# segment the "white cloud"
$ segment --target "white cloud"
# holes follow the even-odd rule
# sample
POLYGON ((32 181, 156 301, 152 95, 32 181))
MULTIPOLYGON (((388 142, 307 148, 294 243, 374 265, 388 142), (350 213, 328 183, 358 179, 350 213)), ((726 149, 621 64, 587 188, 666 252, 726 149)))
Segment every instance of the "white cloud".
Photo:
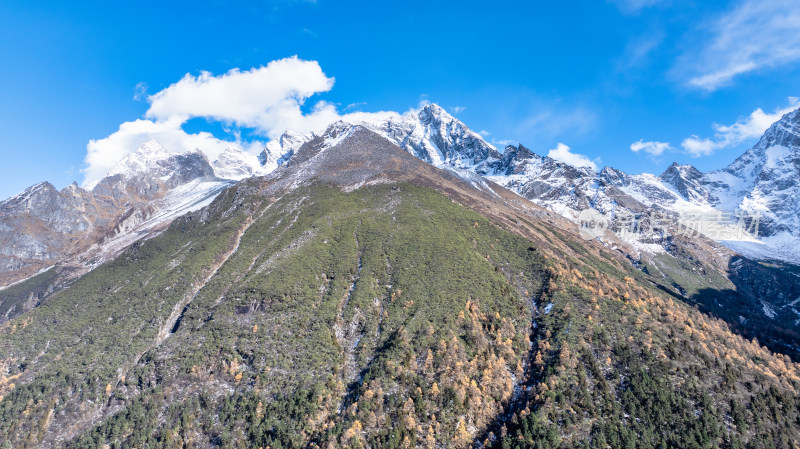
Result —
POLYGON ((711 140, 706 138, 699 138, 695 134, 684 140, 681 145, 692 157, 697 157, 706 156, 711 154, 720 147, 711 140))
POLYGON ((665 39, 666 35, 663 31, 656 29, 649 29, 646 34, 638 35, 631 38, 627 44, 623 55, 617 63, 617 70, 621 72, 626 72, 637 67, 645 66, 649 61, 653 59, 653 53, 657 51, 665 39))
POLYGON ((351 103, 347 105, 342 109, 345 111, 350 111, 359 110, 360 107, 365 106, 368 104, 365 102, 354 102, 356 103, 351 103))
POLYGON ((681 145, 691 156, 696 157, 709 155, 718 150, 733 146, 748 140, 759 138, 768 128, 785 114, 795 110, 800 104, 798 98, 790 97, 788 106, 776 109, 774 113, 766 113, 759 107, 748 116, 741 118, 731 125, 713 124, 712 127, 715 131, 713 138, 703 138, 693 135, 683 141, 681 145))
POLYGON ((137 101, 141 101, 146 99, 147 93, 149 87, 147 83, 143 82, 138 82, 134 88, 134 94, 133 99, 137 101))
POLYGON ((630 145, 630 149, 634 152, 638 152, 643 151, 653 156, 661 155, 665 151, 671 149, 670 144, 666 142, 650 141, 645 141, 641 138, 639 141, 635 142, 630 145))
POLYGON ((707 23, 702 24, 701 29, 710 31, 704 44, 691 46, 691 50, 685 53, 679 60, 676 70, 681 77, 687 78, 690 85, 706 90, 711 91, 730 84, 736 76, 753 71, 780 66, 800 60, 800 3, 795 0, 743 0, 735 8, 707 23))
POLYGON ((181 152, 200 148, 212 161, 227 148, 235 148, 253 152, 263 149, 264 143, 256 141, 247 143, 221 140, 206 132, 191 134, 187 133, 181 129, 182 120, 174 119, 157 122, 145 119, 140 119, 134 121, 122 123, 117 131, 105 138, 90 140, 87 146, 87 154, 85 158, 86 166, 83 170, 84 178, 84 185, 89 185, 107 174, 118 162, 144 142, 154 139, 167 149, 174 152, 181 152))
POLYGON ((615 5, 619 8, 621 12, 628 14, 633 14, 637 13, 644 8, 653 6, 663 2, 665 0, 607 0, 611 3, 615 5))
POLYGON ((462 112, 467 108, 463 106, 456 106, 452 108, 453 113, 457 114, 462 112))
POLYGON ((328 91, 333 87, 334 79, 326 76, 316 61, 305 61, 295 57, 270 62, 267 66, 244 71, 234 69, 218 77, 204 71, 197 76, 185 75, 182 80, 147 98, 151 105, 144 116, 160 121, 180 117, 186 120, 196 117, 202 117, 255 129, 272 138, 278 137, 285 129, 292 129, 302 132, 316 129, 329 123, 337 116, 334 106, 324 102, 317 103, 311 113, 304 115, 300 108, 311 95, 328 91))
MULTIPOLYGON (((88 185, 104 176, 114 165, 144 142, 155 139, 170 151, 177 153, 200 148, 213 161, 225 148, 230 147, 258 152, 264 145, 262 141, 240 142, 238 129, 245 128, 271 139, 277 138, 287 129, 299 132, 317 131, 340 119, 356 121, 389 114, 384 112, 375 113, 353 112, 342 116, 331 103, 319 101, 306 112, 302 109, 310 96, 331 90, 335 78, 326 76, 317 62, 291 57, 271 62, 267 65, 245 71, 234 69, 217 77, 205 71, 196 76, 189 74, 170 86, 146 98, 150 105, 143 119, 122 123, 117 131, 107 137, 89 141, 84 172, 84 185, 88 185), (199 117, 223 123, 235 140, 221 140, 206 132, 189 134, 181 127, 190 119, 199 117)), ((145 96, 146 84, 138 83, 135 90, 137 97, 145 96)))
POLYGON ((596 171, 597 169, 597 165, 585 155, 577 154, 572 152, 569 146, 562 143, 558 143, 555 149, 550 150, 547 156, 558 161, 577 167, 588 167, 596 171))

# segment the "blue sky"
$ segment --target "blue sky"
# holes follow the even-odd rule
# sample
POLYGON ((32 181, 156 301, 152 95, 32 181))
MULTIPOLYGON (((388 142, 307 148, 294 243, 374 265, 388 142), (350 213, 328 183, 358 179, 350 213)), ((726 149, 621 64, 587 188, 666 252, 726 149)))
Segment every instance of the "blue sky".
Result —
POLYGON ((238 113, 249 105, 212 103, 219 111, 194 108, 178 90, 225 78, 235 85, 240 75, 290 77, 283 89, 270 85, 253 97, 257 108, 274 106, 269 101, 291 99, 288 111, 303 114, 301 123, 356 111, 407 111, 425 101, 437 102, 501 149, 506 141, 521 142, 542 155, 564 143, 570 155, 582 155, 599 167, 609 165, 631 172, 660 172, 674 160, 708 170, 723 167, 751 145, 769 121, 793 106, 800 93, 800 4, 794 0, 732 1, 633 0, 568 2, 348 2, 344 1, 178 2, 39 2, 7 0, 0 4, 0 134, 3 138, 0 197, 8 197, 37 182, 48 180, 60 188, 103 169, 87 159, 87 147, 112 159, 126 150, 110 147, 132 142, 120 135, 123 124, 159 126, 167 122, 184 137, 207 131, 216 139, 263 143, 285 122, 255 111, 238 113), (264 68, 282 59, 285 66, 264 68), (323 105, 325 114, 314 114, 323 105))

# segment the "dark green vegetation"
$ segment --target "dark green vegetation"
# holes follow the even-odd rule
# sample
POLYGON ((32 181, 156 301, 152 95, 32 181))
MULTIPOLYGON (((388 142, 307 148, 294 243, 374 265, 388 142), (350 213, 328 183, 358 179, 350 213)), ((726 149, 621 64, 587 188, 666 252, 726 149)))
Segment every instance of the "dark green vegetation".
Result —
POLYGON ((429 189, 406 183, 371 186, 345 193, 334 187, 312 183, 274 200, 261 195, 256 180, 226 191, 206 210, 178 219, 165 234, 136 246, 0 329, 0 447, 314 447, 468 447, 477 441, 493 447, 672 447, 790 447, 800 439, 798 416, 800 379, 798 365, 730 332, 724 322, 706 316, 653 287, 647 275, 610 256, 604 257, 569 234, 553 234, 560 242, 534 244, 527 238, 548 225, 521 221, 515 233, 429 189))
POLYGON ((652 263, 643 266, 644 271, 661 276, 665 286, 684 301, 697 307, 701 311, 723 320, 737 333, 748 339, 756 339, 766 345, 770 350, 788 355, 795 361, 800 360, 800 339, 795 302, 800 296, 800 276, 796 273, 797 267, 785 265, 779 267, 753 261, 737 256, 730 259, 725 270, 719 270, 686 254, 677 254, 677 258, 667 254, 662 254, 655 257, 652 263), (765 314, 765 310, 770 311, 770 315, 765 314))
POLYGON ((24 312, 38 305, 42 298, 48 294, 52 288, 56 275, 56 271, 51 269, 38 274, 24 281, 4 289, 0 290, 0 323, 15 317, 24 312))

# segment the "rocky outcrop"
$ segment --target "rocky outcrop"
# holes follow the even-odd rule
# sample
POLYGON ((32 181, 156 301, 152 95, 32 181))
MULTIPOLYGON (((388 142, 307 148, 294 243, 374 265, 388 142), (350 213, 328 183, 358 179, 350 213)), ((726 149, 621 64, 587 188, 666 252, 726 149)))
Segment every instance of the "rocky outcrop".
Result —
POLYGON ((69 262, 90 267, 113 256, 130 243, 164 228, 176 215, 201 206, 231 182, 217 178, 207 158, 199 150, 178 154, 168 152, 156 142, 150 141, 116 165, 107 176, 85 189, 73 184, 59 191, 52 184, 45 182, 33 186, 18 195, 0 203, 0 287, 18 282, 56 264, 69 262))

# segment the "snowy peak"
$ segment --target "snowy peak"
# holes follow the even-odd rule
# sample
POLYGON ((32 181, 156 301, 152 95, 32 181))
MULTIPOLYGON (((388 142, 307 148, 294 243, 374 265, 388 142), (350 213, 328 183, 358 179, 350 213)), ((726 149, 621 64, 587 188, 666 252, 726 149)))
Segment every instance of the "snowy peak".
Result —
POLYGON ((532 164, 541 164, 542 157, 536 154, 521 144, 516 147, 511 145, 506 146, 502 155, 495 160, 491 160, 484 164, 483 170, 483 174, 500 175, 511 175, 523 173, 526 165, 532 164))
POLYGON ((304 144, 320 137, 329 140, 328 146, 335 144, 334 140, 347 130, 357 125, 379 134, 416 157, 441 168, 450 168, 475 171, 481 175, 489 171, 488 165, 497 163, 501 156, 492 145, 488 143, 478 134, 472 131, 463 123, 435 104, 429 104, 417 111, 413 111, 403 114, 390 114, 381 118, 350 123, 341 121, 333 124, 320 134, 314 133, 300 134, 287 131, 280 138, 269 141, 259 158, 263 166, 274 162, 276 166, 285 165, 304 144))
POLYGON ((769 128, 762 137, 756 147, 761 147, 766 148, 774 146, 781 146, 795 149, 800 149, 800 108, 786 114, 769 128))
POLYGON ((510 146, 506 147, 505 151, 500 160, 501 164, 492 164, 495 175, 526 173, 531 177, 542 177, 549 178, 556 174, 569 180, 580 178, 593 177, 597 174, 590 167, 578 167, 559 161, 548 156, 542 156, 537 154, 520 144, 518 147, 510 146))
POLYGON ((691 165, 682 165, 674 161, 659 177, 663 179, 676 176, 684 178, 693 179, 697 179, 702 177, 702 173, 698 169, 691 165))
POLYGON ((598 173, 598 177, 603 180, 607 184, 612 185, 618 187, 624 187, 629 186, 632 182, 632 177, 623 171, 610 167, 606 166, 598 173))
POLYGON ((339 120, 329 125, 323 132, 311 134, 308 139, 298 149, 291 146, 300 141, 299 139, 289 143, 290 149, 279 160, 279 166, 293 166, 304 162, 317 156, 326 150, 337 146, 358 130, 367 131, 369 129, 360 124, 353 124, 339 120))
POLYGON ((532 151, 521 144, 516 147, 512 146, 507 146, 504 153, 503 158, 512 161, 519 161, 527 159, 538 158, 542 158, 532 151))
POLYGON ((286 149, 297 149, 310 139, 310 135, 297 133, 290 130, 284 133, 279 139, 280 147, 286 149))
POLYGON ((434 103, 423 106, 418 114, 418 116, 421 122, 426 122, 435 121, 440 123, 443 122, 451 122, 456 120, 453 116, 447 113, 445 109, 434 103))
POLYGON ((303 144, 314 138, 314 134, 301 134, 288 130, 278 139, 273 139, 266 144, 265 148, 258 156, 259 163, 268 171, 272 171, 277 167, 285 164, 303 144))
MULTIPOLYGON (((770 154, 769 149, 775 147, 781 147, 785 148, 794 155, 796 159, 800 159, 800 108, 784 115, 780 120, 771 125, 761 138, 759 142, 723 170, 745 180, 754 183, 765 167, 772 169, 775 165, 777 153, 773 151, 770 154)), ((781 151, 781 158, 788 156, 781 151)))
POLYGON ((128 155, 111 170, 108 175, 91 187, 92 192, 120 199, 127 195, 134 195, 142 199, 152 198, 163 196, 167 191, 195 180, 218 180, 213 169, 204 153, 197 149, 181 153, 171 153, 157 142, 152 140, 140 145, 135 152, 128 155))
POLYGON ((707 190, 705 185, 707 182, 704 174, 692 165, 681 165, 675 162, 658 177, 661 181, 673 187, 682 197, 688 201, 700 204, 716 204, 719 200, 707 190))
POLYGON ((785 115, 765 132, 758 143, 723 170, 706 175, 713 180, 720 180, 714 188, 734 191, 735 195, 728 207, 735 205, 738 209, 752 213, 764 213, 762 235, 773 236, 785 233, 800 237, 800 218, 797 213, 800 209, 800 108, 785 115))
POLYGON ((260 162, 259 157, 241 150, 232 148, 228 148, 222 152, 212 165, 215 175, 219 178, 223 179, 240 180, 255 176, 262 176, 270 172, 275 167, 267 168, 260 162))
POLYGON ((107 176, 122 175, 128 177, 147 172, 160 163, 169 159, 173 154, 167 151, 161 144, 154 140, 150 140, 140 145, 135 151, 124 158, 113 167, 107 176))
MULTIPOLYGON (((208 166, 210 168, 207 157, 198 149, 187 151, 183 153, 171 153, 155 140, 151 140, 139 146, 136 151, 128 155, 111 169, 107 177, 120 175, 124 178, 134 178, 142 176, 153 177, 163 177, 177 171, 181 171, 189 165, 194 166, 202 171, 208 166)), ((204 170, 203 176, 213 175, 213 171, 204 170)))
POLYGON ((411 112, 401 115, 394 114, 385 119, 362 122, 363 126, 385 137, 416 157, 439 167, 450 167, 458 169, 469 169, 474 168, 491 158, 499 158, 499 153, 479 135, 473 132, 464 124, 437 105, 430 104, 415 112, 411 112))

